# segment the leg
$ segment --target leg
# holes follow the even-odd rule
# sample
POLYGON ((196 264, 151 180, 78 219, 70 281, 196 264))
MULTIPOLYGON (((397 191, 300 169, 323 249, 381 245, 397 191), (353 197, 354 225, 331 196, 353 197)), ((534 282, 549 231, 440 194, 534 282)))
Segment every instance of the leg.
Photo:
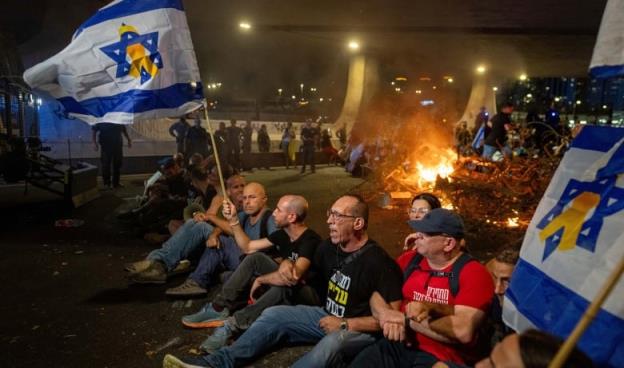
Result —
POLYGON ((222 290, 214 299, 213 304, 217 306, 221 306, 230 308, 242 294, 246 287, 248 287, 253 277, 272 272, 278 269, 278 265, 268 256, 263 253, 259 252, 246 256, 239 266, 224 285, 222 290))
POLYGON ((430 367, 438 360, 434 356, 416 349, 408 349, 403 342, 393 342, 386 339, 380 339, 380 340, 361 351, 351 363, 350 367, 369 367, 373 368, 382 367, 430 367))
MULTIPOLYGON (((189 278, 193 280, 203 288, 207 288, 211 284, 212 278, 223 262, 231 266, 234 264, 234 259, 238 260, 240 256, 240 250, 235 243, 231 245, 231 242, 223 242, 223 239, 220 239, 221 243, 221 249, 211 248, 206 248, 201 257, 196 269, 191 274, 189 278)), ((223 236, 219 238, 231 239, 231 238, 223 236)))
POLYGON ((124 147, 120 146, 115 148, 112 160, 112 185, 115 187, 119 187, 120 183, 120 171, 122 164, 123 152, 123 148, 124 147))
POLYGON ((107 149, 101 146, 101 170, 103 182, 104 186, 111 186, 111 173, 112 153, 107 149))
POLYGON ((262 353, 272 348, 281 342, 298 343, 313 343, 321 339, 325 335, 318 325, 321 318, 328 314, 320 307, 300 306, 277 306, 266 309, 247 331, 236 340, 234 344, 218 350, 214 354, 203 357, 207 364, 213 367, 227 367, 240 366, 249 362, 262 353))
POLYGON ((271 286, 260 298, 257 299, 255 303, 249 305, 233 314, 235 324, 233 325, 239 330, 243 330, 248 329, 251 325, 261 314, 264 310, 270 307, 282 304, 286 304, 288 300, 287 295, 289 291, 288 287, 271 286))
POLYGON ((339 366, 343 365, 343 362, 347 362, 360 351, 371 344, 375 343, 376 338, 369 334, 350 331, 338 331, 324 336, 314 347, 311 351, 306 354, 293 364, 293 368, 314 367, 339 366))
POLYGON ((148 255, 147 259, 160 261, 165 264, 168 271, 173 270, 181 259, 199 258, 205 247, 204 242, 213 230, 213 226, 205 222, 196 222, 193 220, 188 220, 169 240, 165 242, 161 248, 153 251, 148 255))

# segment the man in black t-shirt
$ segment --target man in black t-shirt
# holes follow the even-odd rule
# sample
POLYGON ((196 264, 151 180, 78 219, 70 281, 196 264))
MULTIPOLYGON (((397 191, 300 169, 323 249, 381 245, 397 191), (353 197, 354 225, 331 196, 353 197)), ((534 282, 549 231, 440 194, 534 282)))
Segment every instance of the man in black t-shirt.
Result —
POLYGON ((305 173, 306 164, 309 164, 311 168, 311 172, 315 174, 315 164, 314 159, 316 136, 316 129, 311 126, 311 121, 308 119, 305 123, 304 127, 301 129, 302 151, 302 166, 301 173, 305 173))
POLYGON ((372 316, 369 304, 370 296, 376 291, 388 299, 397 310, 402 298, 401 292, 402 276, 397 264, 367 235, 368 206, 359 196, 347 195, 336 200, 328 212, 330 238, 319 245, 314 256, 314 268, 316 272, 316 286, 322 282, 325 286, 322 298, 324 307, 316 306, 276 306, 267 309, 233 345, 222 348, 210 355, 180 359, 172 355, 166 355, 163 364, 169 367, 184 367, 191 366, 208 367, 239 366, 247 364, 256 357, 281 343, 316 344, 314 348, 296 362, 293 366, 335 366, 355 355, 358 351, 376 341, 379 325, 372 316))
POLYGON ((213 300, 211 304, 202 309, 205 320, 200 324, 195 324, 195 327, 219 327, 201 346, 202 350, 211 353, 222 347, 233 334, 246 330, 260 315, 263 310, 271 306, 286 303, 318 304, 318 298, 313 290, 304 283, 318 244, 321 242, 321 237, 304 223, 308 210, 308 204, 304 197, 294 195, 286 195, 281 197, 272 214, 278 230, 261 239, 247 241, 241 238, 242 230, 233 204, 228 201, 224 206, 223 215, 229 221, 238 244, 244 252, 248 254, 223 286, 222 290, 213 300), (237 305, 241 295, 253 281, 249 296, 253 303, 229 316, 230 311, 237 305), (274 246, 277 256, 277 261, 262 251, 274 246), (263 294, 257 293, 260 287, 268 288, 263 294))
POLYGON ((485 138, 484 143, 484 147, 482 156, 486 159, 491 160, 494 154, 497 150, 501 150, 506 157, 510 157, 512 152, 507 142, 507 132, 512 129, 511 116, 514 107, 512 103, 508 102, 502 106, 501 112, 495 115, 491 120, 492 128, 490 133, 485 138))
POLYGON ((92 141, 94 145, 94 150, 98 152, 98 142, 101 149, 101 167, 103 182, 106 187, 111 187, 116 188, 120 187, 120 169, 122 164, 123 152, 123 143, 122 134, 127 139, 128 149, 132 144, 131 140, 127 132, 125 125, 109 123, 98 123, 92 127, 92 141), (112 183, 111 180, 111 165, 112 167, 112 183))

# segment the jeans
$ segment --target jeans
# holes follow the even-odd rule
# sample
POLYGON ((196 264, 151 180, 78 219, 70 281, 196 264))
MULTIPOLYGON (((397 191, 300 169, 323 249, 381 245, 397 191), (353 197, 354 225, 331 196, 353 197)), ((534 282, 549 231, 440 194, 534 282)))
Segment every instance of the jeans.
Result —
POLYGON ((375 342, 376 338, 370 334, 351 331, 336 331, 327 335, 319 326, 319 320, 329 315, 323 308, 319 307, 298 305, 299 306, 276 306, 266 309, 256 321, 232 345, 220 349, 213 354, 204 357, 205 361, 212 367, 228 367, 241 366, 252 361, 257 356, 283 342, 295 344, 316 344, 313 349, 294 363, 292 367, 316 367, 335 366, 344 359, 354 355, 365 347, 375 342))
POLYGON ((122 164, 123 150, 122 145, 112 147, 101 147, 101 169, 103 181, 104 185, 108 186, 111 185, 115 186, 119 186, 120 182, 120 169, 122 164), (112 167, 112 183, 111 182, 111 165, 112 167))
MULTIPOLYGON (((483 145, 483 150, 482 157, 486 159, 491 161, 494 154, 498 149, 497 147, 488 145, 483 145)), ((505 145, 502 149, 502 153, 507 157, 511 156, 512 152, 509 146, 505 145)))
POLYGON ((162 245, 162 247, 151 252, 146 259, 159 261, 165 264, 168 271, 172 271, 182 259, 187 259, 192 260, 200 257, 205 248, 205 241, 214 229, 212 225, 206 222, 197 222, 191 219, 185 222, 183 226, 178 229, 173 236, 162 245))
POLYGON ((352 362, 350 367, 358 368, 362 367, 381 368, 426 368, 430 367, 438 361, 436 357, 426 352, 418 350, 417 348, 407 348, 403 342, 390 341, 386 339, 380 339, 380 340, 362 350, 352 362))
POLYGON ((232 237, 223 235, 219 236, 220 248, 206 248, 201 257, 195 270, 191 274, 189 278, 197 282, 201 287, 206 288, 213 282, 212 278, 220 269, 222 265, 229 271, 235 270, 240 265, 240 257, 242 253, 235 241, 232 237))
POLYGON ((313 145, 305 145, 304 143, 302 150, 302 167, 301 172, 305 171, 306 165, 307 164, 309 164, 313 173, 315 170, 315 146, 313 145))

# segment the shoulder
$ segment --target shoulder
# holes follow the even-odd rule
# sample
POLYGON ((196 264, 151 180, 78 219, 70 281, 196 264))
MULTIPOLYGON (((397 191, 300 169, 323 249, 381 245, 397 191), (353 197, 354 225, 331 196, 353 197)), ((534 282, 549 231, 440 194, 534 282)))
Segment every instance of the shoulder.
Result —
POLYGON ((321 242, 321 238, 319 234, 313 230, 309 228, 307 229, 306 229, 302 235, 302 239, 308 241, 313 241, 318 243, 321 242))

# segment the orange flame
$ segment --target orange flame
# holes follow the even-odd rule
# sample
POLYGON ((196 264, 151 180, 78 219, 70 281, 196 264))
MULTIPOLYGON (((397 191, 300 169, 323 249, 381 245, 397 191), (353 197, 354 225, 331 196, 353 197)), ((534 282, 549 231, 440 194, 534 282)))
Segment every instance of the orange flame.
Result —
POLYGON ((447 179, 453 173, 454 169, 453 163, 456 156, 453 150, 449 149, 443 149, 429 147, 427 157, 415 157, 414 171, 405 180, 417 185, 420 189, 429 189, 434 186, 438 175, 440 178, 447 179))
POLYGON ((507 227, 514 228, 519 226, 519 219, 518 217, 514 217, 512 218, 508 218, 507 221, 507 227))

